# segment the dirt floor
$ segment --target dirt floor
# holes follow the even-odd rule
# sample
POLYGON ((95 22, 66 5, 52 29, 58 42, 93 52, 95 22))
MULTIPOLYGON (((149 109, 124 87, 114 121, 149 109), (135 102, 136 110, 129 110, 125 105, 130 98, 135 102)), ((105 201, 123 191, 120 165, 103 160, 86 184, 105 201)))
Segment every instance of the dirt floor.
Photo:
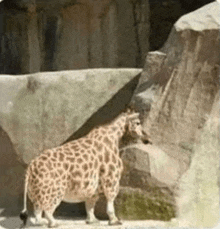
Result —
MULTIPOLYGON (((86 225, 85 220, 83 219, 79 219, 69 220, 71 219, 58 218, 58 221, 60 226, 56 228, 63 229, 101 229, 105 228, 114 229, 140 229, 160 227, 166 227, 165 224, 168 224, 162 221, 145 220, 143 221, 123 221, 123 225, 117 226, 110 226, 108 225, 108 221, 100 221, 100 225, 96 225, 90 226, 92 225, 86 225)), ((15 229, 20 228, 21 224, 20 218, 16 217, 0 217, 0 228, 3 229, 15 229)), ((33 218, 30 218, 27 224, 26 228, 31 229, 47 228, 47 226, 34 226, 33 222, 33 218)))

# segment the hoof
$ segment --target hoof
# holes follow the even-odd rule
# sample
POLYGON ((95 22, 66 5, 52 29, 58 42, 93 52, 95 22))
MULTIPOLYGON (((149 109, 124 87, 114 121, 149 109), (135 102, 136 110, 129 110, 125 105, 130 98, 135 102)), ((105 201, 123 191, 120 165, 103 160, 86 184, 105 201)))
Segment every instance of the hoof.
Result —
POLYGON ((100 221, 97 219, 93 219, 95 220, 86 220, 86 224, 93 225, 100 225, 100 221))
POLYGON ((59 224, 57 223, 52 223, 48 225, 50 229, 51 228, 55 228, 59 227, 59 224))
POLYGON ((36 220, 34 224, 36 226, 43 226, 48 224, 48 221, 45 219, 43 218, 38 221, 36 220))
POLYGON ((118 225, 122 225, 122 222, 118 220, 116 221, 109 221, 109 225, 113 226, 118 225))

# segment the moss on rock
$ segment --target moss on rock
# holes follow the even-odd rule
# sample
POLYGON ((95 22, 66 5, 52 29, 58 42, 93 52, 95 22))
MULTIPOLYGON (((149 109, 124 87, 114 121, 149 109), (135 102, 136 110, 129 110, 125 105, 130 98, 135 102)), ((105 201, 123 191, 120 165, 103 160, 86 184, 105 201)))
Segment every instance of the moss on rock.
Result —
POLYGON ((146 219, 161 220, 167 221, 174 217, 175 217, 175 211, 174 200, 171 196, 167 196, 167 193, 165 194, 160 191, 156 192, 148 193, 139 189, 126 188, 122 187, 120 193, 116 200, 115 204, 117 216, 122 219, 131 220, 142 220, 146 219))
MULTIPOLYGON (((120 192, 115 201, 115 206, 116 214, 120 219, 125 220, 148 220, 146 219, 168 221, 175 216, 175 202, 173 194, 169 190, 158 188, 156 191, 155 188, 150 191, 144 191, 137 188, 121 187, 120 192)), ((102 196, 96 205, 96 214, 98 218, 103 219, 108 219, 106 212, 106 199, 102 196)))

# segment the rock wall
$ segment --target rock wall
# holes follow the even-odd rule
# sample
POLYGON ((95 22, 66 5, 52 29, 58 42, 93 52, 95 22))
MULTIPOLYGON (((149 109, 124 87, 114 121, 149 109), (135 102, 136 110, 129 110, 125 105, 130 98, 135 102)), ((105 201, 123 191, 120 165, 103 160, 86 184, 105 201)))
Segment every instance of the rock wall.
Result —
POLYGON ((147 57, 145 67, 133 100, 133 102, 136 106, 141 111, 145 129, 150 135, 152 142, 166 152, 170 156, 175 158, 179 161, 183 168, 182 173, 188 167, 192 154, 193 144, 197 141, 197 137, 196 133, 202 129, 209 116, 214 104, 215 95, 219 93, 219 27, 220 23, 218 15, 220 6, 218 2, 214 2, 198 10, 184 16, 178 20, 174 26, 167 42, 159 52, 150 52, 147 57), (143 104, 146 109, 141 109, 143 104))
POLYGON ((205 5, 206 4, 213 2, 213 0, 149 0, 150 10, 150 27, 149 46, 150 51, 154 51, 159 49, 163 46, 167 39, 169 35, 174 23, 182 16, 199 8, 205 5))
POLYGON ((192 227, 196 228, 203 227, 207 227, 214 228, 219 222, 219 154, 220 150, 219 137, 219 95, 217 95, 210 116, 203 128, 201 134, 199 134, 199 140, 197 144, 195 144, 193 149, 194 155, 189 170, 181 177, 178 188, 177 204, 178 208, 177 212, 179 222, 177 224, 181 227, 192 227))
POLYGON ((50 1, 46 4, 41 1, 34 3, 27 1, 12 1, 11 4, 6 0, 0 3, 0 39, 1 43, 0 52, 0 73, 5 74, 21 74, 32 73, 41 71, 62 70, 103 67, 139 67, 143 65, 148 48, 149 25, 148 20, 149 11, 148 4, 148 0, 133 2, 104 0, 106 1, 87 1, 83 0, 77 1, 62 1, 61 3, 50 1))

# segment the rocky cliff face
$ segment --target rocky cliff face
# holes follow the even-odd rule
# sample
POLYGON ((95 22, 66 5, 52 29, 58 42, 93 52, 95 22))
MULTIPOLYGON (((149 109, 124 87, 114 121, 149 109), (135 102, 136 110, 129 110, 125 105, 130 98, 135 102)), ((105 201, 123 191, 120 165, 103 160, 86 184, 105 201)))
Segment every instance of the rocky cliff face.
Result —
POLYGON ((150 134, 153 143, 165 150, 169 155, 179 160, 183 167, 183 172, 189 163, 193 145, 197 140, 196 133, 202 129, 213 107, 215 97, 219 92, 219 80, 218 76, 219 72, 219 20, 218 16, 219 2, 214 2, 194 12, 180 18, 174 26, 167 42, 159 52, 152 52, 148 54, 145 67, 138 87, 134 99, 136 105, 142 113, 145 131, 150 134), (145 110, 141 109, 143 107, 147 108, 145 110))
POLYGON ((178 195, 176 199, 178 209, 177 213, 179 221, 178 225, 181 227, 215 227, 219 221, 219 154, 220 150, 219 137, 219 95, 216 96, 213 108, 207 121, 198 137, 199 141, 194 146, 193 151, 194 155, 189 169, 181 178, 178 187, 179 188, 178 195))
POLYGON ((101 1, 87 1, 83 0, 77 1, 46 1, 15 1, 5 0, 0 5, 0 18, 1 22, 0 35, 1 44, 0 57, 0 72, 7 74, 22 74, 43 71, 76 69, 100 67, 139 67, 143 65, 148 48, 149 24, 148 20, 149 10, 147 0, 141 2, 131 1, 113 1, 109 0, 101 1))

